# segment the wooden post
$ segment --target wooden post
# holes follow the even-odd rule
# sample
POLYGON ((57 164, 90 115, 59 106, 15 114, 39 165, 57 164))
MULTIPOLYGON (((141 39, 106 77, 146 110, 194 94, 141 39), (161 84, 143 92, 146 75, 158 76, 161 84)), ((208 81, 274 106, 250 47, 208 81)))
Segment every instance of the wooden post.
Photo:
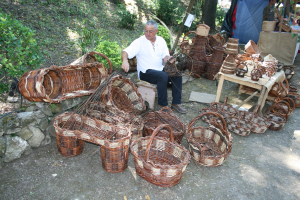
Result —
POLYGON ((191 0, 189 6, 187 10, 187 12, 184 18, 179 31, 176 39, 174 43, 171 51, 171 55, 173 54, 175 50, 178 43, 178 41, 180 37, 180 36, 182 33, 184 26, 185 20, 186 22, 187 17, 191 10, 195 1, 196 0, 191 0))
POLYGON ((283 5, 284 3, 284 6, 282 12, 281 11, 282 14, 280 18, 279 31, 279 33, 281 33, 283 20, 285 12, 286 0, 284 0, 283 5))

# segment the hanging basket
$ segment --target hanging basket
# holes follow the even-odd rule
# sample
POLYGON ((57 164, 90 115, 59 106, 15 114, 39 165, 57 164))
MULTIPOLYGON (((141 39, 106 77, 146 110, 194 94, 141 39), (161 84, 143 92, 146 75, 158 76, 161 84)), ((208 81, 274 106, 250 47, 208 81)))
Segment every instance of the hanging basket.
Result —
POLYGON ((134 158, 135 166, 137 174, 149 182, 156 185, 163 187, 171 187, 179 183, 182 177, 188 163, 190 159, 190 155, 188 151, 182 146, 174 142, 171 126, 165 124, 157 127, 151 136, 144 137, 132 142, 130 149, 132 154, 134 158), (163 138, 159 137, 155 137, 162 128, 166 128, 170 133, 170 140, 163 138))
POLYGON ((203 113, 194 118, 190 123, 188 129, 187 134, 187 138, 189 146, 189 150, 193 159, 198 163, 205 166, 211 167, 215 167, 220 165, 224 163, 226 158, 228 157, 231 151, 232 143, 232 139, 231 134, 227 131, 226 123, 223 117, 217 113, 213 112, 206 112, 208 113, 203 113), (204 127, 198 126, 194 127, 195 122, 199 119, 206 115, 216 115, 212 119, 211 117, 209 127, 204 127), (217 122, 217 119, 222 121, 222 123, 217 122))
MULTIPOLYGON (((164 124, 168 124, 172 128, 172 132, 174 136, 174 140, 179 144, 180 144, 183 136, 184 136, 185 132, 185 126, 184 124, 179 117, 178 118, 168 106, 161 108, 161 110, 160 111, 150 112, 146 115, 143 118, 143 119, 145 123, 143 133, 144 137, 147 136, 151 136, 154 131, 159 125, 164 124)), ((169 138, 169 132, 165 130, 160 130, 157 135, 157 136, 165 138, 169 138)))

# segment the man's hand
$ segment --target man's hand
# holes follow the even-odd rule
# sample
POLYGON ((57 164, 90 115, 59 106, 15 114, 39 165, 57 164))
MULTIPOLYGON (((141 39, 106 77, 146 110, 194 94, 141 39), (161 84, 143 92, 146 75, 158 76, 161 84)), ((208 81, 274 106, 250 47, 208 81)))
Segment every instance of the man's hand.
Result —
POLYGON ((122 52, 121 57, 122 55, 122 62, 123 60, 122 65, 122 69, 126 72, 130 71, 129 70, 128 56, 127 52, 123 51, 122 52))
POLYGON ((170 56, 165 56, 165 58, 163 60, 164 63, 171 62, 169 63, 173 63, 175 60, 176 59, 170 56))
POLYGON ((124 60, 122 63, 122 69, 126 72, 130 71, 129 70, 129 65, 128 60, 124 60))

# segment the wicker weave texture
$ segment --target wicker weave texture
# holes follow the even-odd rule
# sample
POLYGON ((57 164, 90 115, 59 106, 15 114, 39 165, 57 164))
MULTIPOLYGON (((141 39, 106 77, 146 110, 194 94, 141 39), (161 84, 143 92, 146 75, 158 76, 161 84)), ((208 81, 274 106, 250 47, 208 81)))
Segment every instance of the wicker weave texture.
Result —
POLYGON ((135 166, 137 174, 149 182, 162 187, 171 187, 179 183, 182 177, 188 163, 190 159, 190 155, 188 151, 182 146, 175 143, 173 137, 172 130, 170 126, 165 124, 157 127, 154 131, 151 137, 147 136, 147 137, 140 138, 132 143, 130 147, 135 162, 135 166), (154 136, 163 128, 167 128, 170 133, 170 140, 163 138, 154 136))
POLYGON ((101 154, 102 164, 105 170, 111 173, 115 173, 123 171, 127 166, 128 158, 129 144, 131 133, 126 127, 117 126, 103 122, 103 121, 94 119, 84 116, 73 113, 66 112, 62 114, 55 118, 54 122, 54 126, 57 134, 66 138, 71 137, 93 143, 101 146, 101 151, 105 153, 101 154))
POLYGON ((64 100, 81 96, 88 95, 92 94, 95 90, 108 75, 107 70, 102 63, 92 63, 90 64, 75 65, 61 66, 52 66, 48 68, 34 70, 26 73, 21 76, 19 83, 19 88, 21 93, 27 100, 40 102, 41 101, 53 103, 57 103, 64 100))
POLYGON ((190 123, 188 129, 187 134, 187 138, 189 146, 189 150, 194 160, 201 165, 211 167, 215 167, 220 165, 224 163, 227 156, 230 154, 232 146, 232 138, 230 132, 228 132, 224 118, 216 112, 206 112, 208 113, 203 113, 194 118, 190 123), (215 118, 211 118, 209 126, 210 127, 194 126, 195 122, 200 119, 206 115, 215 115, 215 118), (222 124, 217 121, 222 120, 222 124))
MULTIPOLYGON (((176 115, 173 112, 169 107, 163 107, 160 111, 150 112, 146 115, 143 118, 145 122, 144 128, 143 131, 143 136, 151 136, 154 131, 159 125, 164 124, 169 124, 171 127, 173 132, 174 138, 175 141, 179 144, 180 144, 183 136, 184 136, 185 132, 185 126, 181 119, 176 115)), ((157 136, 162 137, 167 139, 170 138, 170 133, 166 130, 160 130, 157 136)))

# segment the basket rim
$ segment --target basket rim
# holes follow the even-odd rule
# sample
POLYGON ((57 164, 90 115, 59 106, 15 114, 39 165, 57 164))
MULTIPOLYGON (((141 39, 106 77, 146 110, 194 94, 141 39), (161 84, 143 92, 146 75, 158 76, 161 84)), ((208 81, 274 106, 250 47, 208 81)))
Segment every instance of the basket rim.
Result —
POLYGON ((145 158, 142 157, 138 155, 136 151, 133 150, 133 146, 142 141, 150 140, 151 136, 145 136, 147 137, 142 137, 137 139, 137 140, 132 141, 130 148, 132 154, 135 159, 139 159, 138 160, 143 162, 143 164, 157 168, 165 169, 169 169, 171 168, 175 169, 182 168, 189 163, 191 157, 189 151, 182 145, 175 143, 170 142, 168 139, 157 136, 155 136, 153 140, 160 140, 171 144, 181 149, 187 155, 184 157, 184 161, 179 158, 181 161, 179 164, 171 165, 167 165, 155 164, 151 162, 146 162, 145 158))

